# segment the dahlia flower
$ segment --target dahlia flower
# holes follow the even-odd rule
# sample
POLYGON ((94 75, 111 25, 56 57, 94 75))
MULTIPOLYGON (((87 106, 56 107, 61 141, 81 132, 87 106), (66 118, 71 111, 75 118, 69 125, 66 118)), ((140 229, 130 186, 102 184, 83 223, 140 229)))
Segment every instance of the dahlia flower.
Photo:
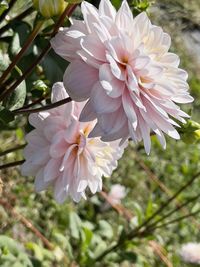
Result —
POLYGON ((183 261, 187 263, 200 264, 200 244, 198 243, 188 243, 183 245, 180 251, 180 256, 182 257, 183 261))
POLYGON ((119 184, 116 184, 112 185, 111 189, 108 195, 110 201, 114 204, 119 204, 121 203, 121 199, 123 199, 124 198, 126 194, 125 187, 119 184))
MULTIPOLYGON (((122 155, 125 146, 119 146, 119 141, 115 141, 108 143, 104 143, 99 137, 91 138, 87 137, 95 125, 95 121, 87 122, 79 122, 79 116, 85 103, 77 103, 73 101, 48 111, 31 114, 29 117, 29 123, 36 128, 26 135, 27 146, 24 150, 25 163, 22 166, 22 174, 36 176, 35 181, 35 185, 36 191, 41 191, 52 185, 54 189, 54 195, 56 200, 61 203, 65 200, 67 196, 71 196, 72 199, 77 202, 82 198, 86 198, 85 190, 88 187, 93 194, 102 189, 102 176, 109 177, 114 169, 117 167, 117 161, 122 155)), ((55 84, 52 89, 52 103, 68 97, 63 84, 59 82, 55 84)))
POLYGON ((175 139, 179 139, 180 137, 174 126, 179 126, 173 118, 184 123, 184 117, 190 117, 174 103, 188 103, 194 101, 188 91, 189 87, 187 83, 187 73, 178 67, 180 58, 175 54, 168 52, 171 41, 170 36, 159 27, 152 25, 145 11, 134 18, 126 0, 122 2, 121 8, 117 12, 109 0, 101 0, 99 10, 85 0, 81 6, 84 21, 72 20, 72 25, 68 28, 62 28, 56 36, 52 39, 51 43, 55 52, 71 63, 64 74, 64 84, 71 98, 76 101, 83 101, 88 100, 80 116, 80 121, 88 121, 97 118, 96 124, 89 137, 101 136, 102 141, 108 141, 131 138, 136 143, 143 140, 146 151, 149 155, 151 145, 150 132, 153 131, 164 148, 167 146, 163 132, 175 139))

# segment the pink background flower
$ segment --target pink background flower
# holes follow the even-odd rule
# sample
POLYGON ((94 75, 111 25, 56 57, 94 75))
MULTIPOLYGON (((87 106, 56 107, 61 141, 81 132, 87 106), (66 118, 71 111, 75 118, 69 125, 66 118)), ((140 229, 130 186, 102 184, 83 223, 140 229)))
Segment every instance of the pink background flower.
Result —
MULTIPOLYGON (((36 176, 35 181, 35 187, 37 192, 45 189, 49 186, 53 186, 55 199, 61 203, 65 200, 67 196, 71 196, 74 201, 78 202, 82 197, 86 198, 85 190, 88 186, 93 194, 102 189, 102 175, 109 177, 114 169, 117 167, 117 161, 122 155, 125 145, 119 148, 119 141, 105 143, 97 137, 93 138, 87 138, 95 124, 95 121, 87 122, 79 122, 79 116, 85 103, 77 103, 71 102, 45 112, 36 113, 29 116, 29 123, 36 128, 25 136, 28 144, 24 150, 25 163, 22 166, 21 170, 23 175, 31 175, 36 176)), ((68 96, 62 83, 55 83, 52 89, 52 101, 53 103, 65 98, 68 96)))
POLYGON ((179 67, 179 57, 172 53, 168 52, 171 42, 170 36, 159 27, 152 25, 145 12, 134 18, 127 2, 123 1, 120 8, 117 12, 109 0, 101 0, 99 10, 84 0, 81 6, 84 21, 72 20, 72 27, 61 29, 59 33, 52 39, 51 43, 56 53, 71 62, 64 75, 64 84, 70 96, 74 101, 83 101, 88 100, 80 116, 80 121, 88 121, 97 118, 96 124, 89 137, 101 136, 103 141, 132 138, 134 142, 144 141, 145 150, 149 155, 151 145, 150 132, 153 131, 164 148, 167 146, 163 132, 175 139, 181 138, 174 126, 179 126, 173 118, 184 123, 184 117, 190 117, 174 103, 188 103, 194 100, 188 93, 189 87, 187 83, 187 73, 179 67))

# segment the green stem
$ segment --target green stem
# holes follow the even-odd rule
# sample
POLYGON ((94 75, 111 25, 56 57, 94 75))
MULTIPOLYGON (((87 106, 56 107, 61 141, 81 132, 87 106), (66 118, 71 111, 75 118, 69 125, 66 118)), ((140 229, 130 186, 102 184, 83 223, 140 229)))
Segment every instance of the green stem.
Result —
POLYGON ((199 198, 200 196, 200 194, 198 194, 198 195, 194 197, 189 199, 179 206, 166 214, 161 218, 148 226, 147 229, 151 228, 155 226, 159 223, 161 222, 172 215, 173 214, 178 211, 192 202, 193 202, 199 198))
POLYGON ((9 4, 8 10, 7 8, 1 15, 0 18, 0 23, 1 23, 12 8, 17 0, 11 0, 9 4))
MULTIPOLYGON (((154 213, 153 213, 151 217, 150 217, 134 230, 129 232, 126 236, 126 234, 121 238, 117 241, 118 242, 106 250, 96 258, 95 257, 94 262, 101 261, 106 255, 124 245, 127 240, 130 240, 145 233, 146 233, 147 230, 153 230, 146 227, 146 229, 142 231, 139 231, 144 227, 148 225, 150 221, 152 221, 156 216, 162 212, 164 208, 165 208, 182 192, 188 187, 200 176, 200 172, 198 172, 183 186, 170 198, 154 213)), ((194 215, 194 213, 192 213, 190 214, 184 215, 183 217, 179 217, 179 219, 181 219, 189 217, 194 215)), ((170 223, 177 221, 177 218, 176 220, 170 221, 170 223)), ((156 228, 158 226, 155 226, 155 230, 156 228)))
MULTIPOLYGON (((17 63, 19 62, 23 55, 31 45, 34 39, 35 39, 39 32, 44 22, 43 20, 40 20, 36 25, 34 29, 19 52, 12 61, 11 63, 6 70, 5 70, 0 79, 0 85, 4 81, 11 72, 17 63)), ((0 101, 2 100, 1 98, 0 101)))
POLYGON ((29 8, 17 16, 15 17, 11 20, 5 25, 1 28, 0 29, 0 36, 6 31, 17 21, 21 20, 33 12, 35 10, 31 7, 29 8))

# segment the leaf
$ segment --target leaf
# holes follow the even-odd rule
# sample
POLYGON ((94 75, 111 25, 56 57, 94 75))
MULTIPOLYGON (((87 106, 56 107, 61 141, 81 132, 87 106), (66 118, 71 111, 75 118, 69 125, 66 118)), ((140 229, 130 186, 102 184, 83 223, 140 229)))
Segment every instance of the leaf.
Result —
POLYGON ((79 239, 80 237, 80 233, 81 221, 78 215, 74 212, 70 212, 70 217, 69 215, 70 221, 70 226, 71 236, 76 239, 79 239))
POLYGON ((7 1, 6 0, 2 0, 0 4, 0 15, 7 9, 8 9, 9 6, 7 1))
POLYGON ((4 124, 8 124, 9 122, 13 121, 15 117, 14 118, 14 114, 3 106, 0 105, 0 122, 4 124))
POLYGON ((113 236, 113 230, 111 226, 108 222, 104 220, 100 220, 99 223, 99 228, 100 228, 98 232, 100 233, 100 235, 106 238, 111 239, 113 236))
MULTIPOLYGON (((5 102, 6 109, 7 108, 12 111, 13 110, 20 108, 23 106, 26 98, 26 83, 24 79, 18 86, 4 102, 5 102)), ((14 75, 17 76, 21 75, 21 70, 17 67, 15 67, 15 71, 14 75)))
POLYGON ((6 102, 6 107, 11 111, 22 107, 24 104, 26 97, 26 85, 25 81, 22 81, 20 84, 7 99, 6 102))
POLYGON ((128 261, 132 263, 135 263, 137 260, 137 256, 134 252, 130 251, 122 251, 119 253, 120 259, 121 257, 120 262, 124 261, 128 261))

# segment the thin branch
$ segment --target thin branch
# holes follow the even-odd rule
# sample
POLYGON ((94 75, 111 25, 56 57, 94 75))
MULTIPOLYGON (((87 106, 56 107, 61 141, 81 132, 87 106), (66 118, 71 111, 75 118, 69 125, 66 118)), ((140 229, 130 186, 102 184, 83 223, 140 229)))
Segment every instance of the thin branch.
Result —
POLYGON ((18 111, 22 110, 27 109, 37 104, 41 104, 41 102, 45 99, 47 99, 45 98, 49 95, 47 94, 39 98, 33 102, 22 107, 14 111, 18 111))
MULTIPOLYGON (((138 162, 138 163, 143 170, 144 170, 147 175, 148 178, 152 181, 156 183, 164 193, 166 193, 167 196, 170 197, 173 195, 173 192, 163 183, 161 181, 152 171, 145 163, 140 157, 136 151, 137 156, 133 158, 138 162)), ((194 217, 191 217, 192 224, 193 222, 197 228, 200 229, 200 225, 194 217)), ((181 203, 177 198, 175 199, 174 200, 176 205, 178 208, 181 204, 181 203)), ((182 210, 185 214, 189 212, 188 211, 187 208, 183 207, 182 210)))
POLYGON ((155 226, 159 223, 161 222, 172 215, 173 214, 178 211, 192 202, 193 202, 199 198, 200 196, 200 194, 197 195, 197 196, 190 198, 179 206, 171 211, 167 213, 158 220, 157 220, 153 223, 148 226, 147 225, 147 229, 155 226))
POLYGON ((200 172, 198 172, 183 186, 171 197, 162 205, 160 207, 156 212, 151 215, 153 216, 151 216, 139 226, 134 230, 129 233, 131 239, 132 238, 133 238, 136 233, 142 228, 145 226, 151 221, 167 207, 173 200, 177 198, 177 196, 193 183, 200 175, 200 172))
POLYGON ((0 18, 0 23, 1 23, 12 8, 17 0, 11 0, 9 4, 8 10, 7 8, 1 15, 0 18))
MULTIPOLYGON (((28 69, 24 72, 22 76, 18 78, 18 80, 7 90, 2 94, 2 99, 6 98, 9 94, 17 88, 19 84, 31 74, 33 70, 40 62, 49 51, 50 51, 51 47, 50 43, 48 43, 48 44, 43 50, 39 56, 28 69)), ((66 16, 71 16, 71 15, 77 6, 79 4, 75 4, 71 5, 68 5, 67 7, 60 18, 56 24, 53 32, 51 36, 52 37, 55 35, 59 28, 62 24, 66 16)))
POLYGON ((53 250, 54 249, 54 245, 50 243, 50 242, 29 220, 24 216, 15 210, 8 202, 1 199, 0 200, 0 204, 4 206, 10 213, 13 217, 18 217, 16 218, 29 229, 38 237, 49 250, 53 250))
POLYGON ((9 168, 17 166, 22 164, 26 161, 24 160, 19 160, 21 161, 16 161, 1 165, 0 166, 0 170, 9 168))
MULTIPOLYGON (((150 229, 147 227, 143 231, 139 231, 144 227, 147 226, 150 221, 154 219, 158 214, 162 212, 162 210, 168 206, 176 197, 188 187, 199 177, 200 173, 200 172, 198 172, 183 186, 170 198, 154 213, 153 213, 151 217, 150 217, 146 220, 134 230, 129 232, 126 236, 126 234, 122 237, 120 237, 118 241, 109 248, 106 250, 104 252, 94 259, 95 262, 100 261, 108 254, 113 251, 114 251, 120 247, 123 246, 126 241, 129 240, 134 239, 132 238, 146 234, 146 229, 153 231, 151 230, 157 229, 157 226, 154 227, 156 228, 150 229)), ((197 212, 193 213, 190 213, 169 222, 170 224, 182 219, 193 216, 197 214, 197 212)), ((162 227, 167 224, 166 222, 166 224, 162 224, 162 227)))
POLYGON ((145 231, 151 231, 151 232, 155 230, 160 228, 165 227, 172 224, 177 222, 182 221, 182 220, 192 216, 194 216, 200 213, 200 209, 199 209, 195 212, 184 215, 172 220, 167 222, 160 225, 156 225, 155 227, 151 228, 147 228, 147 230, 145 230, 142 232, 140 233, 142 234, 147 232, 145 231))
POLYGON ((43 111, 55 108, 72 101, 73 100, 69 97, 64 99, 63 99, 57 102, 47 105, 43 107, 32 109, 22 109, 14 110, 13 113, 17 115, 19 114, 23 114, 27 113, 27 114, 40 112, 43 111))
POLYGON ((4 151, 0 152, 0 157, 8 154, 15 151, 22 149, 27 145, 25 144, 21 144, 23 145, 19 145, 15 147, 8 149, 4 151))
POLYGON ((12 24, 13 24, 17 21, 21 20, 33 12, 35 10, 31 7, 29 8, 17 16, 13 18, 13 19, 8 22, 8 24, 7 24, 1 28, 0 29, 0 36, 12 26, 12 24))
MULTIPOLYGON (((44 20, 40 20, 36 25, 32 32, 19 52, 12 61, 11 63, 8 67, 4 72, 0 78, 0 83, 3 87, 2 81, 3 82, 11 72, 18 62, 19 62, 23 55, 31 45, 34 40, 38 34, 44 22, 44 20)), ((0 101, 4 99, 1 96, 0 95, 0 101)))

